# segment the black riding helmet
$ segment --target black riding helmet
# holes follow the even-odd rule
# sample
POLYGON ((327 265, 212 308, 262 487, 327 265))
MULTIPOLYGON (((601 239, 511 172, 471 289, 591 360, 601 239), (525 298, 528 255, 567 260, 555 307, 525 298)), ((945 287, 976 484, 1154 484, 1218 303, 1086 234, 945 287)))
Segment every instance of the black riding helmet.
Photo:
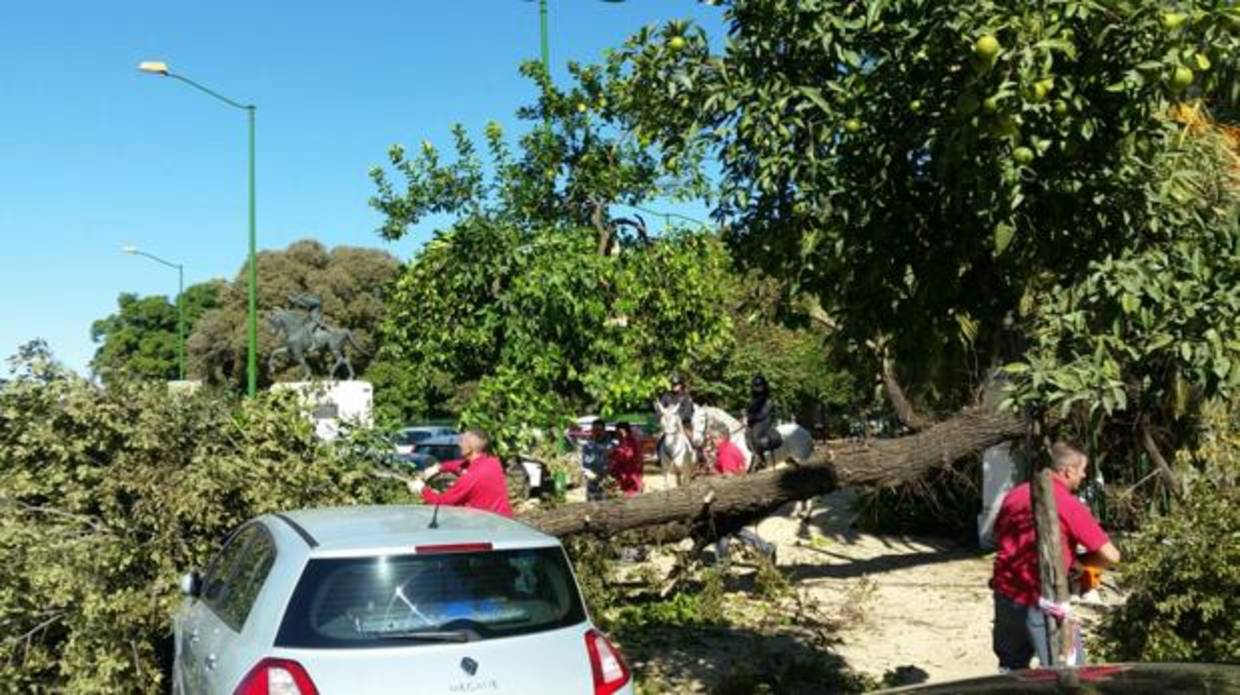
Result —
POLYGON ((684 386, 685 382, 684 378, 678 373, 673 373, 670 378, 670 382, 672 387, 679 386, 684 386))
POLYGON ((769 392, 769 386, 765 377, 761 374, 756 374, 751 381, 751 393, 755 396, 767 395, 769 392))

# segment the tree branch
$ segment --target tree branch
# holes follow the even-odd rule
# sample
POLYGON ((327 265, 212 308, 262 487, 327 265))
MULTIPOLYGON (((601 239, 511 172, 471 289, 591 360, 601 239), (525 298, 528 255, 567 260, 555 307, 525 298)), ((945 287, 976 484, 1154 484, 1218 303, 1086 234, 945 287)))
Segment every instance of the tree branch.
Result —
POLYGON ((62 610, 54 613, 52 615, 21 635, 10 637, 6 639, 6 643, 13 645, 25 641, 28 649, 35 636, 41 631, 46 629, 59 620, 68 612, 62 610))
POLYGON ((611 224, 604 219, 604 205, 599 199, 591 198, 590 203, 592 208, 591 213, 591 220, 597 234, 597 254, 603 256, 608 255, 612 241, 612 229, 611 224))
POLYGON ((898 418, 910 429, 916 432, 924 430, 935 424, 932 419, 918 412, 907 398, 895 375, 892 363, 884 350, 880 357, 882 379, 889 398, 898 418))
POLYGON ((23 512, 58 517, 86 524, 99 533, 110 533, 109 529, 96 518, 88 515, 70 512, 53 507, 31 505, 12 498, 0 497, 0 504, 14 507, 23 512))
POLYGON ((1177 499, 1182 499, 1182 488, 1180 482, 1173 469, 1163 456, 1157 446, 1150 429, 1148 417, 1143 415, 1139 419, 1139 434, 1142 446, 1150 457, 1161 477, 1168 488, 1177 499))

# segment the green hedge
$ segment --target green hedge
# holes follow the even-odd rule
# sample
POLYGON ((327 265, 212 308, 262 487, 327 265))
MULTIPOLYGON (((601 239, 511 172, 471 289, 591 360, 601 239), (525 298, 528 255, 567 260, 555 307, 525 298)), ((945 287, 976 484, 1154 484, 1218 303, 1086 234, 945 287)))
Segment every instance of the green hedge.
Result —
POLYGON ((1206 422, 1211 424, 1197 449, 1182 454, 1194 464, 1180 467, 1188 482, 1186 498, 1172 513, 1150 518, 1139 532, 1122 543, 1123 562, 1120 568, 1121 583, 1130 593, 1125 604, 1107 617, 1100 633, 1103 653, 1112 661, 1144 661, 1240 662, 1240 457, 1240 410, 1233 405, 1228 412, 1206 412, 1206 422))
POLYGON ((398 486, 379 484, 341 449, 322 445, 290 399, 266 396, 245 403, 218 394, 170 395, 162 383, 112 383, 106 389, 64 373, 43 358, 18 365, 19 377, 0 384, 0 635, 0 682, 6 692, 58 691, 135 693, 164 691, 170 658, 170 618, 179 601, 177 578, 188 569, 203 567, 229 531, 253 516, 273 510, 332 504, 376 503, 404 493, 398 486))

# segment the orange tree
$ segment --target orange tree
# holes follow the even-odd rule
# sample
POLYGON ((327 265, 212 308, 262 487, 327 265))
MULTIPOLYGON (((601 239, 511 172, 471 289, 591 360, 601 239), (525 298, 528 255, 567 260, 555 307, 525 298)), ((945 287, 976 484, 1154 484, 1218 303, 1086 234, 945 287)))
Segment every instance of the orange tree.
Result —
MULTIPOLYGON (((1164 407, 1180 379, 1196 403, 1235 386, 1240 306, 1235 295, 1236 199, 1216 141, 1191 135, 1167 114, 1176 106, 1224 112, 1236 104, 1237 8, 1222 0, 1170 3, 1062 0, 1021 3, 996 2, 735 0, 722 2, 729 29, 725 45, 713 48, 701 28, 677 22, 637 32, 610 60, 618 111, 641 140, 659 146, 667 164, 696 160, 704 150, 719 161, 720 199, 714 214, 731 227, 730 239, 738 257, 819 298, 844 342, 885 346, 920 404, 952 410, 970 399, 973 387, 1000 364, 1013 363, 1016 405, 1125 414, 1127 428, 1148 418, 1175 416, 1164 407), (1169 264, 1191 289, 1173 292, 1157 273, 1169 264)), ((1154 427, 1155 439, 1179 436, 1154 427)))

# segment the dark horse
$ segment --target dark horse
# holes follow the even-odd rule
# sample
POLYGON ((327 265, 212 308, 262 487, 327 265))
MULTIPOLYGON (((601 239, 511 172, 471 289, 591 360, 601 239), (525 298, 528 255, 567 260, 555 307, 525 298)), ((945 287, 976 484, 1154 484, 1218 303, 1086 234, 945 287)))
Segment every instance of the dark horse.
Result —
POLYGON ((285 344, 272 352, 268 360, 268 370, 274 372, 272 365, 277 355, 286 354, 302 366, 306 380, 313 377, 312 371, 307 361, 307 356, 321 351, 325 348, 330 351, 335 360, 328 376, 334 378, 341 365, 346 368, 349 380, 354 379, 354 371, 344 352, 346 343, 356 348, 350 330, 341 328, 325 328, 317 323, 306 311, 281 309, 272 312, 266 317, 270 326, 285 337, 285 344))

